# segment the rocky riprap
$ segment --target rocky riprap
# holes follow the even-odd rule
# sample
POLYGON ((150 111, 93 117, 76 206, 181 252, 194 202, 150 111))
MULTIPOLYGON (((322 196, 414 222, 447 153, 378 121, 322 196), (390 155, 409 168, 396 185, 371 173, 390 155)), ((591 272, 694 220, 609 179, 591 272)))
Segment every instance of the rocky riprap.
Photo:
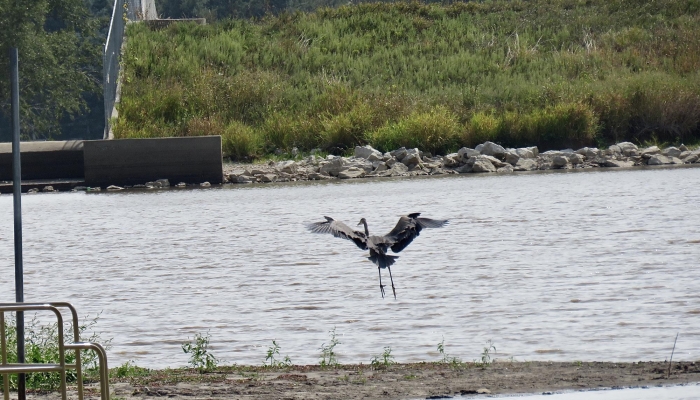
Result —
POLYGON ((685 145, 660 149, 656 146, 641 148, 630 142, 622 142, 603 149, 585 147, 577 150, 548 151, 540 153, 537 147, 507 148, 488 141, 474 149, 463 147, 458 152, 442 156, 433 156, 416 148, 411 149, 401 148, 384 154, 370 146, 356 146, 353 157, 329 156, 325 158, 313 155, 297 161, 270 162, 266 164, 235 164, 225 166, 225 178, 232 183, 262 183, 313 180, 432 175, 467 173, 510 173, 518 171, 593 168, 619 168, 648 165, 687 164, 700 163, 700 149, 690 151, 685 145))

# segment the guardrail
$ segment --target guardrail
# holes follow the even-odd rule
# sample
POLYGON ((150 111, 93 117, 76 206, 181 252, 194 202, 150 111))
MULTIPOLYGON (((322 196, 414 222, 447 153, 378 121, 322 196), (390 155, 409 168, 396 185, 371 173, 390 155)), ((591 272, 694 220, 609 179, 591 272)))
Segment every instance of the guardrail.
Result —
POLYGON ((80 350, 92 350, 96 352, 99 362, 101 400, 109 400, 109 374, 106 351, 100 344, 80 341, 77 310, 68 302, 49 302, 47 303, 0 303, 0 351, 1 355, 0 372, 3 376, 3 388, 4 400, 9 400, 9 374, 44 372, 58 372, 60 376, 60 388, 62 400, 67 400, 66 370, 75 368, 77 375, 78 400, 84 400, 84 390, 82 376, 82 367, 80 359, 80 350), (58 363, 34 363, 30 364, 8 363, 5 322, 5 312, 17 312, 20 311, 51 311, 57 318, 59 360, 58 363), (72 318, 73 336, 73 343, 65 343, 63 332, 63 316, 58 308, 69 308, 72 318), (65 359, 65 350, 75 350, 75 364, 66 364, 65 359))

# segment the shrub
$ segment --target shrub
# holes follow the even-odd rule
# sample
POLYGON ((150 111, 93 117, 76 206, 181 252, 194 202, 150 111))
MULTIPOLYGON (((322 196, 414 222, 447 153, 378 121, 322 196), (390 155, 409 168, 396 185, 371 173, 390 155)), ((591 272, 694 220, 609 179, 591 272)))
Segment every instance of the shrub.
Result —
POLYGON ((365 133, 372 128, 373 114, 369 106, 363 103, 360 103, 347 112, 334 115, 322 121, 321 144, 322 148, 332 153, 340 154, 359 145, 365 144, 365 133))
POLYGON ((500 141, 507 145, 515 147, 528 145, 535 143, 543 149, 577 148, 594 144, 598 128, 598 120, 591 107, 578 103, 558 104, 554 106, 540 109, 536 109, 529 113, 508 112, 504 114, 500 141))
POLYGON ((224 128, 222 135, 222 151, 224 155, 230 157, 234 160, 243 161, 250 161, 260 156, 262 145, 262 141, 260 136, 255 130, 241 122, 233 121, 224 128))
POLYGON ((407 117, 395 123, 388 124, 381 128, 369 134, 369 142, 376 148, 383 151, 389 151, 401 147, 416 148, 436 154, 445 154, 449 150, 455 148, 459 144, 460 126, 456 117, 452 112, 441 106, 436 106, 428 112, 414 112, 407 117))
POLYGON ((497 141, 500 134, 502 121, 494 115, 493 112, 480 112, 473 114, 471 118, 467 121, 462 139, 462 144, 469 147, 473 147, 486 141, 497 141))

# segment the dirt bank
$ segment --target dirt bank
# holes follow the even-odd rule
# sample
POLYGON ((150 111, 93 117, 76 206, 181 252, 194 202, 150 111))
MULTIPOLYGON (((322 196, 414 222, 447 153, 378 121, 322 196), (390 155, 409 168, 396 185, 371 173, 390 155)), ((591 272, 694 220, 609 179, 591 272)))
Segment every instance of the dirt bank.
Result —
MULTIPOLYGON (((669 379, 667 362, 612 363, 608 362, 516 362, 500 361, 484 368, 468 363, 457 365, 433 363, 397 364, 377 370, 368 365, 343 365, 336 368, 321 368, 317 366, 295 366, 282 368, 244 367, 219 368, 216 372, 201 374, 191 370, 175 370, 153 371, 139 377, 121 378, 111 381, 112 398, 129 399, 161 398, 184 399, 409 399, 446 398, 462 395, 482 397, 479 393, 488 394, 537 393, 608 388, 672 385, 700 382, 700 362, 674 362, 669 379)), ((50 400, 59 398, 57 393, 43 394, 33 393, 28 398, 50 400)), ((96 386, 91 386, 86 397, 97 398, 96 386)))

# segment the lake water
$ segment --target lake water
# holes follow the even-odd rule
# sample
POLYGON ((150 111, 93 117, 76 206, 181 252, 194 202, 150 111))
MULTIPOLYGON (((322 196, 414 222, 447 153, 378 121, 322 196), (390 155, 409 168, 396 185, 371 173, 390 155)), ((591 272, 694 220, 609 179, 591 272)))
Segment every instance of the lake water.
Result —
MULTIPOLYGON (((185 366, 188 360, 180 345, 198 333, 211 335, 210 350, 226 364, 262 364, 273 339, 295 364, 317 364, 321 345, 329 342, 329 331, 334 328, 341 343, 335 349, 341 363, 367 363, 389 345, 397 362, 438 361, 437 344, 444 340, 445 352, 468 361, 479 358, 489 339, 497 349, 496 358, 520 360, 642 361, 668 359, 676 333, 680 333, 673 360, 700 360, 700 211, 700 168, 659 169, 433 177, 428 179, 373 180, 271 185, 242 185, 208 189, 23 195, 25 301, 71 301, 83 316, 101 314, 96 328, 104 338, 113 338, 109 358, 113 367, 131 359, 145 367, 185 366), (446 228, 426 230, 403 252, 392 270, 398 299, 380 297, 377 269, 351 241, 306 232, 305 224, 331 216, 354 226, 361 217, 367 218, 370 232, 387 234, 402 213, 421 212, 426 217, 451 219, 446 228)), ((0 302, 14 302, 12 195, 0 195, 0 302)))

